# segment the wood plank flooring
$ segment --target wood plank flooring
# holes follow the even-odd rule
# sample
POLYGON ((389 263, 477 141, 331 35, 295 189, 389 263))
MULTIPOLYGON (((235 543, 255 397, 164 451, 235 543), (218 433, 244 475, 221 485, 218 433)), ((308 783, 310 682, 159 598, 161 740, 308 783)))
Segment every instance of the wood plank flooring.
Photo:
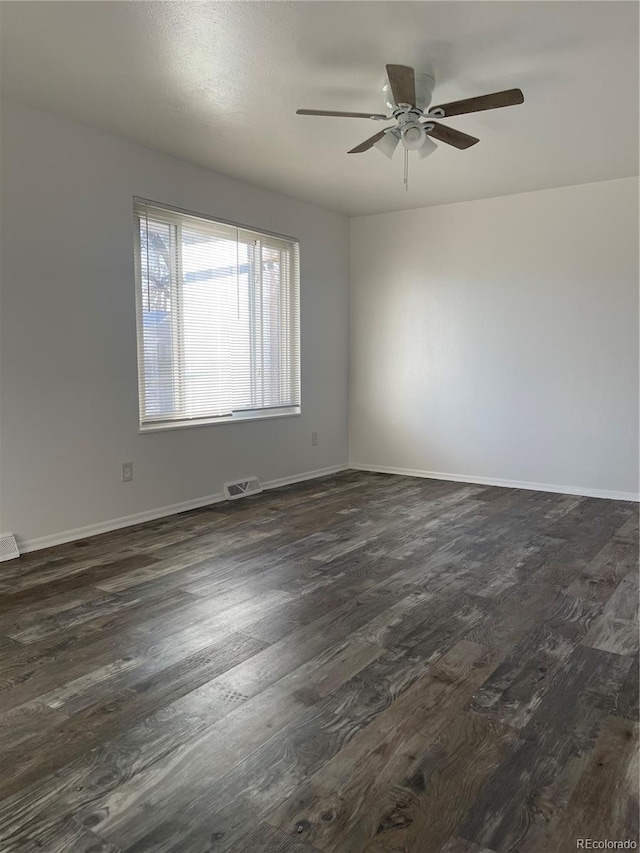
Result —
POLYGON ((560 853, 577 849, 578 838, 638 842, 638 509, 629 503, 350 471, 24 556, 0 566, 0 852, 5 853, 442 853, 560 853))

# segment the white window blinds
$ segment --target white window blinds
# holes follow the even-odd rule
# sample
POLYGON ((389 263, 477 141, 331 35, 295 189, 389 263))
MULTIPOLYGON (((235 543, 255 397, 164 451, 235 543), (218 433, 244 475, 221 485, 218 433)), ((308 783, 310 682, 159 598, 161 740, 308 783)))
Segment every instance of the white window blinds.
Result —
POLYGON ((141 428, 177 425, 188 422, 296 413, 300 405, 299 347, 299 251, 298 242, 191 215, 138 200, 134 201, 136 244, 136 283, 140 411, 141 428))

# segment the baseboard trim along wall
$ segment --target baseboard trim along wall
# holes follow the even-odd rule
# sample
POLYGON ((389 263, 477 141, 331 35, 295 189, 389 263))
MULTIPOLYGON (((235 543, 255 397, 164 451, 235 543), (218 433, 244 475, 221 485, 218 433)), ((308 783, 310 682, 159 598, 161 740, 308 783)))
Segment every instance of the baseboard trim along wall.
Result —
MULTIPOLYGON (((63 544, 120 529, 214 504, 226 500, 223 492, 202 497, 86 526, 29 540, 21 540, 17 537, 20 553, 26 553, 63 544)), ((344 464, 311 471, 262 483, 262 487, 266 490, 321 477, 347 470, 349 466, 344 464)))
POLYGON ((522 489, 597 498, 636 502, 640 501, 640 494, 629 492, 622 492, 552 484, 547 484, 482 477, 471 475, 461 475, 375 465, 355 463, 350 463, 349 468, 356 470, 416 477, 491 486, 522 489))
MULTIPOLYGON (((640 495, 633 493, 546 484, 464 475, 451 474, 358 463, 338 465, 264 482, 262 486, 266 490, 333 474, 349 469, 482 485, 523 489, 606 499, 640 502, 640 495)), ((225 500, 223 492, 190 500, 74 529, 29 540, 18 540, 20 552, 25 553, 63 544, 142 523, 200 508, 225 500)))

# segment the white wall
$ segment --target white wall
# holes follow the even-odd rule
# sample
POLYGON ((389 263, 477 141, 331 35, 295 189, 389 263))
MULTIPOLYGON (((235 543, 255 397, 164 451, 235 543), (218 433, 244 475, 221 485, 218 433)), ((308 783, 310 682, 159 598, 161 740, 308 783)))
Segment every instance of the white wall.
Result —
POLYGON ((638 493, 638 180, 631 178, 351 220, 351 461, 354 465, 438 473, 471 480, 505 480, 594 493, 638 493))
POLYGON ((267 481, 347 463, 348 371, 348 220, 342 216, 268 192, 59 118, 7 102, 2 107, 2 292, 0 533, 14 532, 23 543, 123 517, 220 493, 224 481, 254 473, 267 481), (138 433, 132 198, 136 195, 300 238, 301 246, 301 322, 303 414, 299 417, 142 434, 138 433), (134 460, 134 483, 121 483, 121 462, 134 460), (319 432, 319 446, 311 447, 311 430, 319 432))
MULTIPOLYGON (((348 222, 344 217, 254 187, 53 116, 6 102, 2 104, 0 382, 0 533, 15 532, 22 543, 43 544, 76 530, 219 494, 225 480, 254 472, 267 482, 347 463, 348 363, 348 222), (132 200, 133 194, 299 237, 302 255, 302 417, 138 434, 137 417, 132 200), (135 482, 121 484, 121 462, 134 459, 135 482), (311 447, 311 431, 319 431, 319 447, 311 447)), ((591 492, 638 493, 638 264, 637 179, 622 180, 356 219, 351 222, 351 460, 356 465, 437 473, 471 479, 497 479, 591 492)))

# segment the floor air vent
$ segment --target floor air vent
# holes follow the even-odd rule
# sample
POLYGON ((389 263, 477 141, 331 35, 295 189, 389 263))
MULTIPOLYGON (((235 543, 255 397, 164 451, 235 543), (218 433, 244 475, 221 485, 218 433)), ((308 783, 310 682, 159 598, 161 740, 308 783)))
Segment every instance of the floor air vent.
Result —
POLYGON ((0 536, 0 562, 19 557, 19 552, 15 538, 13 535, 7 535, 5 536, 0 536))
POLYGON ((262 487, 258 478, 254 476, 247 479, 224 484, 224 490, 226 498, 233 500, 243 497, 246 495, 256 494, 262 492, 262 487))

